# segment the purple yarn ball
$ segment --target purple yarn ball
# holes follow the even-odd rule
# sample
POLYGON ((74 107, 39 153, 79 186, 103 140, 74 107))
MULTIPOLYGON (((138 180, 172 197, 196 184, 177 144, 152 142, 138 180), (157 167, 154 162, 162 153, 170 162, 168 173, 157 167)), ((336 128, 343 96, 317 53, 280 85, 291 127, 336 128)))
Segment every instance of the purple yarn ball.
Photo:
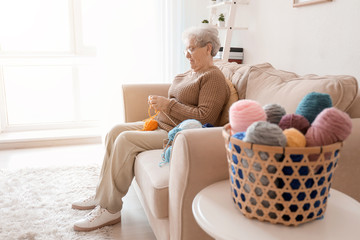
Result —
POLYGON ((285 114, 281 119, 279 123, 279 127, 283 130, 291 128, 294 128, 300 131, 301 133, 306 134, 307 131, 310 126, 310 124, 309 122, 304 116, 296 114, 285 114))

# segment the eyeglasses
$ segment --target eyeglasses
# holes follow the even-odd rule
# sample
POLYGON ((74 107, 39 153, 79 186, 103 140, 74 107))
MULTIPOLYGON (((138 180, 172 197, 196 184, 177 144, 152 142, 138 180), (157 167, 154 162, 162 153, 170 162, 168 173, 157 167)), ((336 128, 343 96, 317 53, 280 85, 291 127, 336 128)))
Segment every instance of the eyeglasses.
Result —
POLYGON ((202 47, 197 47, 187 48, 184 52, 185 57, 189 52, 190 55, 194 55, 192 54, 194 53, 196 49, 205 47, 206 45, 202 47))

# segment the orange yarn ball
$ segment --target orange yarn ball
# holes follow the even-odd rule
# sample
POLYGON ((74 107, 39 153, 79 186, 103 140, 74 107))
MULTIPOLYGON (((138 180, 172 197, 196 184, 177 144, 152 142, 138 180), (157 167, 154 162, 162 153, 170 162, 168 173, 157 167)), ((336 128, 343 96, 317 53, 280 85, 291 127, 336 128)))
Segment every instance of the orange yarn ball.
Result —
POLYGON ((153 116, 151 116, 150 109, 153 107, 149 106, 148 110, 149 118, 143 121, 145 122, 143 126, 143 130, 142 128, 141 131, 152 131, 157 129, 158 127, 158 122, 155 120, 154 119, 159 113, 159 111, 156 111, 156 114, 153 116))
POLYGON ((142 131, 152 131, 157 129, 158 127, 158 123, 157 121, 152 119, 149 119, 145 121, 142 131))
POLYGON ((287 146, 290 147, 305 147, 306 145, 306 139, 304 135, 298 130, 294 128, 284 129, 283 133, 286 137, 287 141, 287 146))

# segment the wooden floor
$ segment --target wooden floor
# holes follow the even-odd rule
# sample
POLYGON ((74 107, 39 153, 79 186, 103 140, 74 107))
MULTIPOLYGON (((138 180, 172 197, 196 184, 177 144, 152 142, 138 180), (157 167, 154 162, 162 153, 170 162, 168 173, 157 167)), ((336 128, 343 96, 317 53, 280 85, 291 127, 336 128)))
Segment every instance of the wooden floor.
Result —
MULTIPOLYGON (((0 150, 0 169, 17 169, 27 167, 38 167, 86 165, 97 163, 102 164, 103 148, 102 144, 89 144, 87 145, 83 145, 59 147, 35 148, 11 150, 0 150)), ((131 187, 128 193, 125 197, 122 212, 122 223, 113 226, 112 239, 131 240, 154 240, 156 239, 150 227, 145 214, 137 197, 133 188, 131 187)))

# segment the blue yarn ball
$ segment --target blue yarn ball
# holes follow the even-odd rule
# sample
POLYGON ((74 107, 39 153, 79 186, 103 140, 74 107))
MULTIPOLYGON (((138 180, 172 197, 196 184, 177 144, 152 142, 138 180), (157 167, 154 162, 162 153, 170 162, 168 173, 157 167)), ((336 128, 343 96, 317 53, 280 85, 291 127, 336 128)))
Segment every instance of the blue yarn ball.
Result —
POLYGON ((245 134, 246 132, 238 132, 234 134, 233 137, 238 138, 236 139, 243 140, 245 136, 245 134))
POLYGON ((305 117, 309 122, 311 124, 314 120, 318 114, 326 108, 328 108, 332 107, 332 100, 329 94, 322 93, 316 92, 312 92, 308 94, 300 101, 300 102, 297 107, 295 114, 301 115, 305 117))
MULTIPOLYGON (((231 136, 235 138, 236 138, 240 140, 244 140, 243 139, 245 136, 245 132, 238 132, 233 135, 231 136)), ((238 145, 234 145, 235 148, 238 153, 240 153, 240 151, 241 151, 239 146, 238 145)), ((233 148, 232 147, 231 145, 232 145, 230 141, 229 144, 229 149, 233 148)))

